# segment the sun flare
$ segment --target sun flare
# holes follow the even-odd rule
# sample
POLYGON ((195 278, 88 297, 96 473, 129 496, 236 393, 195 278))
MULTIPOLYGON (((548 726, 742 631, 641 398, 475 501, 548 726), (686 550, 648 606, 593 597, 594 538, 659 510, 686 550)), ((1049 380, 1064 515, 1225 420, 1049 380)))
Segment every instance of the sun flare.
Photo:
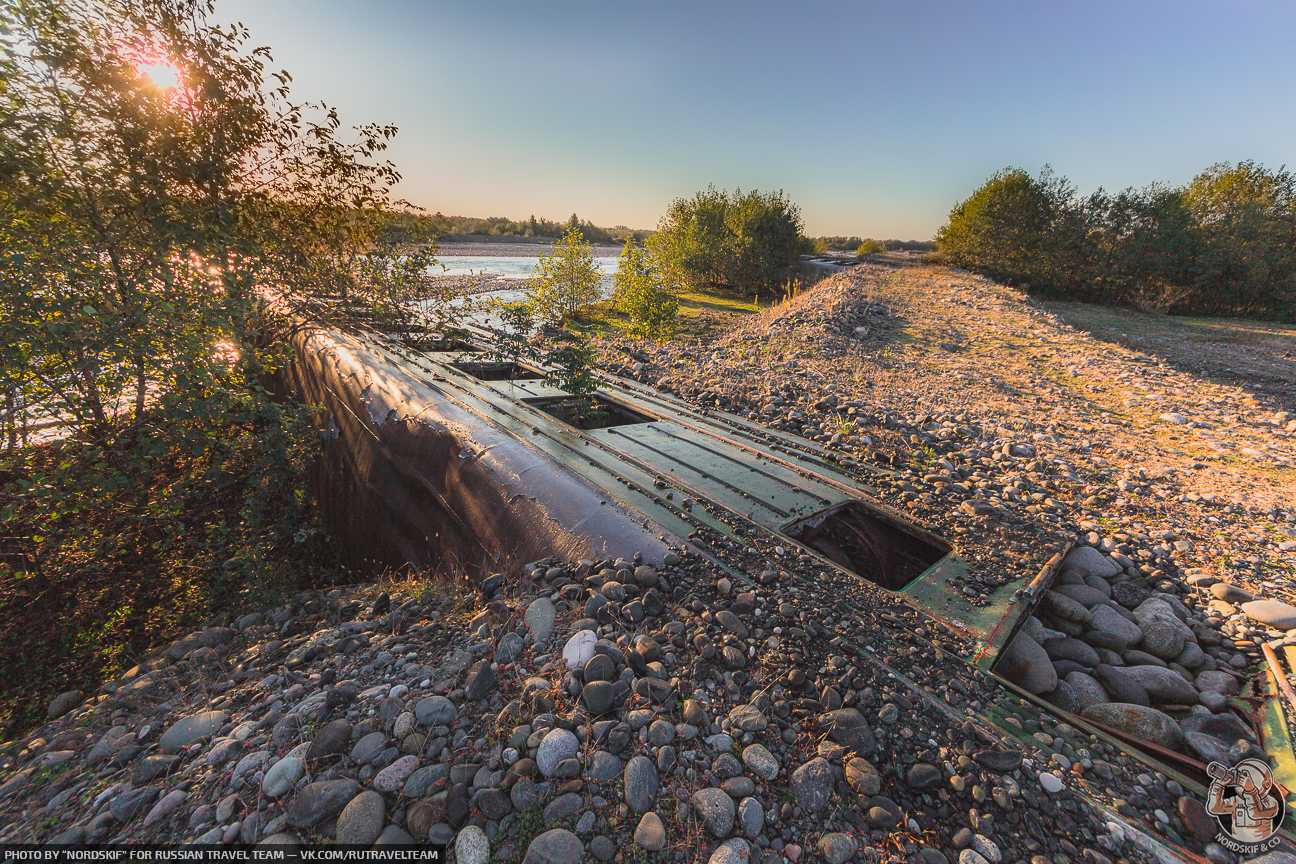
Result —
POLYGON ((178 68, 164 60, 148 60, 136 62, 136 69, 141 75, 150 79, 160 89, 172 89, 178 86, 180 82, 180 74, 178 68))

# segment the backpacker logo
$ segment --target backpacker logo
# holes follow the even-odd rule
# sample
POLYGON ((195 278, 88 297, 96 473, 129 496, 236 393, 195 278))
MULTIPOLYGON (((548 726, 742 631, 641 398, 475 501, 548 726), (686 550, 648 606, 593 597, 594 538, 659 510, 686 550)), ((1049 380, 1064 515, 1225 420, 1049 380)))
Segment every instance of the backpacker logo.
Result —
POLYGON ((1207 769, 1213 781, 1208 791, 1206 811, 1216 817, 1221 830, 1214 840, 1222 846, 1247 856, 1274 848, 1281 842, 1278 832, 1285 814, 1285 803, 1275 788, 1270 766, 1260 759, 1250 758, 1240 762, 1231 769, 1218 762, 1212 762, 1207 769))

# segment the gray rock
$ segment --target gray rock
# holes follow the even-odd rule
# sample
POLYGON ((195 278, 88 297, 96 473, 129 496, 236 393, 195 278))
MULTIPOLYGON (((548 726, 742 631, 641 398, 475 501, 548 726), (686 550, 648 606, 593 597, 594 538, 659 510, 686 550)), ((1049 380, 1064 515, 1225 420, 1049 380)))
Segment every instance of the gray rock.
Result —
POLYGON ((1093 648, 1078 639, 1068 637, 1061 639, 1050 640, 1042 645, 1051 660, 1069 660, 1091 669, 1099 664, 1098 656, 1093 648))
POLYGON ((1118 638, 1123 643, 1117 651, 1123 650, 1127 647, 1139 643, 1143 637, 1142 629, 1136 624, 1130 621, 1110 606, 1100 605, 1092 609, 1092 625, 1095 629, 1118 638))
POLYGON ((542 643, 547 641, 552 633, 556 617, 556 609, 553 603, 547 598, 537 598, 529 606, 524 616, 525 623, 537 643, 542 643))
POLYGON ((435 764, 421 767, 411 773, 402 786, 401 794, 407 798, 414 799, 423 797, 429 788, 448 773, 448 766, 444 764, 435 764))
POLYGON ((737 809, 737 820, 744 834, 751 839, 758 838, 764 826, 764 814, 759 801, 754 797, 749 796, 742 799, 739 803, 737 809))
POLYGON ((470 702, 480 699, 489 693, 495 686, 497 677, 490 661, 483 659, 474 665, 468 673, 464 686, 464 698, 470 702))
POLYGON ((1065 680, 1059 680, 1054 690, 1047 694, 1044 694, 1043 698, 1061 710, 1071 713, 1077 713, 1082 709, 1076 693, 1065 680))
POLYGON ((162 791, 156 787, 131 788, 119 793, 109 802, 108 810, 116 821, 127 824, 137 816, 145 813, 162 791))
POLYGON ((1281 602, 1264 600, 1258 600, 1241 604, 1240 608, 1243 613, 1256 620, 1280 630, 1288 630, 1296 628, 1296 607, 1281 602))
POLYGON ((600 782, 609 782, 614 780, 621 774, 622 762, 620 758, 606 751, 599 750, 592 752, 585 765, 584 776, 588 779, 600 782))
POLYGON ((540 801, 540 793, 535 782, 525 777, 516 781, 510 790, 510 801, 515 811, 524 811, 540 801))
POLYGON ((779 762, 767 748, 760 744, 751 744, 742 751, 742 760, 748 769, 761 778, 770 781, 776 779, 779 769, 779 762))
POLYGON ((830 739, 854 751, 857 756, 870 756, 877 748, 876 740, 865 718, 854 708, 843 708, 829 713, 828 732, 830 739))
POLYGON ((199 713, 182 718, 165 731, 159 740, 159 747, 164 754, 176 754, 190 745, 214 735, 226 723, 227 715, 222 711, 211 711, 199 713))
POLYGON ((1208 670, 1197 673, 1196 684, 1199 690, 1214 692, 1226 696, 1235 695, 1240 692, 1240 683, 1234 675, 1228 672, 1220 670, 1208 670))
POLYGON ((600 861, 611 861, 615 856, 618 848, 612 838, 605 835, 600 835, 593 838, 589 844, 589 852, 596 859, 600 861))
POLYGON ((1229 713, 1220 715, 1192 714, 1180 721, 1180 729, 1186 734, 1190 732, 1205 734, 1231 745, 1241 737, 1253 743, 1258 743, 1254 732, 1233 714, 1229 713))
POLYGON ((1123 703, 1108 703, 1103 705, 1096 705, 1084 710, 1081 715, 1086 719, 1106 725, 1131 735, 1171 749, 1177 749, 1183 742, 1183 736, 1178 726, 1171 717, 1150 707, 1123 703))
POLYGON ((1145 689, 1128 675, 1128 667, 1116 667, 1104 664, 1094 669, 1094 676, 1111 697, 1113 702, 1133 704, 1146 706, 1150 705, 1150 699, 1145 689))
POLYGON ((366 764, 370 762, 382 752, 386 745, 386 736, 381 732, 374 731, 364 735, 351 750, 351 758, 359 764, 366 764))
POLYGON ((373 779, 373 788, 379 792, 388 793, 394 792, 401 788, 407 780, 419 766, 419 757, 415 755, 408 755, 400 758, 379 772, 373 779))
MULTIPOLYGON (((592 718, 604 714, 611 709, 616 697, 616 688, 612 682, 605 680, 596 680, 584 685, 581 695, 582 700, 592 718)), ((603 655, 599 655, 594 659, 598 659, 603 655)))
POLYGON ((1050 660, 1044 649, 1030 637, 1019 631, 1003 652, 997 667, 1000 673, 1027 691, 1038 695, 1049 692, 1056 688, 1058 678, 1050 660))
POLYGON ((571 832, 560 828, 555 828, 541 834, 531 841, 522 864, 580 864, 584 853, 584 848, 578 837, 571 832))
POLYGON ((655 812, 650 811, 643 814, 634 833, 634 842, 639 846, 649 851, 659 851, 665 847, 667 840, 665 828, 660 818, 655 812))
POLYGON ((335 841, 339 844, 351 844, 367 847, 372 845, 382 833, 385 816, 385 802, 382 795, 374 791, 365 791, 352 798, 343 809, 336 822, 335 841))
POLYGON ((1078 708, 1077 714, 1092 705, 1101 704, 1109 701, 1106 691, 1097 680, 1089 674, 1079 671, 1074 671, 1067 675, 1065 681, 1074 693, 1078 708))
POLYGON ((522 651, 524 646, 523 638, 516 633, 510 631, 501 638, 494 654, 494 662, 504 664, 513 662, 522 651))
POLYGON ((762 731, 767 728, 767 720, 761 711, 751 704, 738 706, 729 713, 730 726, 744 732, 753 732, 762 731))
POLYGON ((287 811, 287 823, 298 828, 311 828, 319 823, 340 813, 349 801, 360 792, 359 784, 354 779, 346 778, 337 780, 321 781, 310 784, 299 793, 287 811))
POLYGON ((546 806, 543 812, 543 821, 546 826, 568 819, 576 815, 583 808, 583 799, 579 793, 568 793, 558 797, 546 806))
POLYGON ((1223 582, 1217 582, 1211 585, 1209 589, 1212 595, 1218 599, 1229 603, 1238 604, 1255 600, 1255 595, 1248 591, 1237 586, 1223 582))
POLYGON ((1083 625, 1089 625, 1092 620, 1092 614, 1084 606, 1071 598, 1050 590, 1046 590, 1043 595, 1042 606, 1059 619, 1083 625))
POLYGON ((850 835, 837 832, 833 832, 824 835, 819 841, 817 848, 819 852, 829 864, 843 864, 854 855, 857 849, 856 841, 850 835))
POLYGON ((645 756, 637 755, 627 763, 624 776, 625 800, 632 813, 641 814, 651 809, 659 788, 659 780, 655 764, 645 756))
POLYGON ((920 762, 911 766, 906 774, 906 781, 911 788, 922 790, 935 788, 941 784, 941 771, 933 765, 920 762))
POLYGON ((1220 762, 1227 765, 1232 761, 1230 745, 1218 739, 1200 732, 1184 732, 1184 740, 1187 747, 1195 757, 1208 765, 1212 762, 1220 762))
POLYGON ((454 847, 457 864, 486 864, 490 859, 490 845, 485 833, 479 826, 469 825, 461 829, 455 839, 454 847))
POLYGON ((799 806, 806 812, 817 813, 826 807, 832 793, 834 780, 831 767, 825 759, 818 757, 803 764, 792 773, 791 780, 792 789, 799 806))
POLYGON ((540 744, 535 759, 540 773, 546 777, 552 776, 560 763, 575 756, 579 749, 579 741, 573 733, 567 730, 559 728, 553 728, 545 735, 540 744))
POLYGON ((846 764, 846 782, 859 794, 874 797, 883 787, 883 778, 871 762, 866 759, 850 759, 846 764))
POLYGON ((1053 588, 1057 593, 1067 597, 1090 609, 1096 605, 1105 604, 1109 598, 1109 595, 1083 584, 1078 585, 1063 585, 1053 588))
POLYGON ((612 658, 605 654, 599 653, 593 656, 586 664, 584 668, 584 680, 586 684, 598 681, 612 681, 616 673, 616 665, 612 658))
POLYGON ((691 798, 692 807, 701 818, 708 831, 715 837, 720 838, 727 837, 733 827, 736 811, 736 806, 732 798, 720 789, 711 787, 696 791, 691 798))
POLYGON ((60 718, 79 705, 83 699, 81 691, 74 689, 61 693, 50 702, 47 709, 47 719, 53 719, 60 718))
POLYGON ((1206 655, 1199 645, 1193 642, 1187 642, 1182 651, 1172 662, 1189 670, 1200 668, 1205 662, 1206 655))
POLYGON ((1187 705, 1198 704, 1198 694, 1194 686, 1174 671, 1154 666, 1136 666, 1125 669, 1127 677, 1140 685, 1154 702, 1187 705))
POLYGON ((305 756, 307 764, 313 771, 322 766, 327 766, 338 760, 350 747, 351 723, 344 719, 340 719, 327 724, 316 734, 305 756))
POLYGON ((297 782, 305 773, 305 760, 298 757, 288 757, 278 761, 268 769, 264 775, 261 788, 264 795, 269 798, 279 798, 291 791, 297 782))
POLYGON ((1144 637, 1146 642, 1148 625, 1154 621, 1162 621, 1171 625, 1182 634, 1184 641, 1196 641, 1196 636, 1184 622, 1179 608, 1183 604, 1172 603, 1166 599, 1167 595, 1154 595, 1140 603, 1133 611, 1137 622, 1144 631, 1144 637))
POLYGON ((1147 623, 1142 627, 1144 635, 1140 645, 1143 650, 1160 659, 1168 661, 1178 656, 1183 650, 1186 640, 1182 631, 1168 622, 1161 620, 1154 620, 1147 623))
POLYGON ((748 864, 751 860, 751 851, 750 846, 746 840, 739 838, 733 838, 719 845, 712 853, 708 860, 708 864, 748 864))
POLYGON ((414 711, 415 716, 420 724, 428 726, 446 725, 452 721, 457 714, 457 709, 453 702, 443 696, 432 696, 420 700, 416 705, 414 711))
POLYGON ((1061 569, 1077 571, 1085 575, 1108 579, 1121 573, 1121 568, 1110 558, 1092 547, 1084 546, 1077 546, 1067 555, 1063 561, 1061 569))

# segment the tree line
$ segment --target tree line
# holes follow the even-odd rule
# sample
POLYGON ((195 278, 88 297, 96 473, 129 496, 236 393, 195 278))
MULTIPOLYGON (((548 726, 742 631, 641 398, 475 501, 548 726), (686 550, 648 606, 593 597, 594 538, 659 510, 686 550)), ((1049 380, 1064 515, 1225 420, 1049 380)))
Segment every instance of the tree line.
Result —
POLYGON ((1296 178, 1283 167, 1272 171, 1252 161, 1214 164, 1182 187, 1159 184, 1113 193, 1100 189, 1085 197, 1065 178, 1045 168, 1036 178, 1015 167, 997 173, 954 209, 935 239, 942 260, 1043 296, 1062 297, 1093 303, 1126 305, 1143 310, 1296 321, 1296 178))
POLYGON ((432 215, 413 213, 393 213, 385 232, 388 240, 406 243, 452 235, 477 235, 550 238, 559 239, 575 231, 584 241, 594 244, 619 245, 632 238, 642 242, 652 232, 620 225, 608 228, 597 226, 573 213, 566 221, 554 221, 533 215, 525 220, 515 220, 501 216, 484 217, 446 216, 438 212, 432 215))

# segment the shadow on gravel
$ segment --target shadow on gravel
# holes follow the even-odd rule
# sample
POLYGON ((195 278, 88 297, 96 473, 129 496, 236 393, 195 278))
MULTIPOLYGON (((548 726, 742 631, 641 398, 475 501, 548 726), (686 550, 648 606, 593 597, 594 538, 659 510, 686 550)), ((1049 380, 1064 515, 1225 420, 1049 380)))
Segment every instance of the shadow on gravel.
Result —
POLYGON ((1046 303, 1047 309, 1097 339, 1156 357, 1183 371, 1198 375, 1216 384, 1242 387, 1276 407, 1290 408, 1296 405, 1296 326, 1236 319, 1189 318, 1150 314, 1077 303, 1046 303))

